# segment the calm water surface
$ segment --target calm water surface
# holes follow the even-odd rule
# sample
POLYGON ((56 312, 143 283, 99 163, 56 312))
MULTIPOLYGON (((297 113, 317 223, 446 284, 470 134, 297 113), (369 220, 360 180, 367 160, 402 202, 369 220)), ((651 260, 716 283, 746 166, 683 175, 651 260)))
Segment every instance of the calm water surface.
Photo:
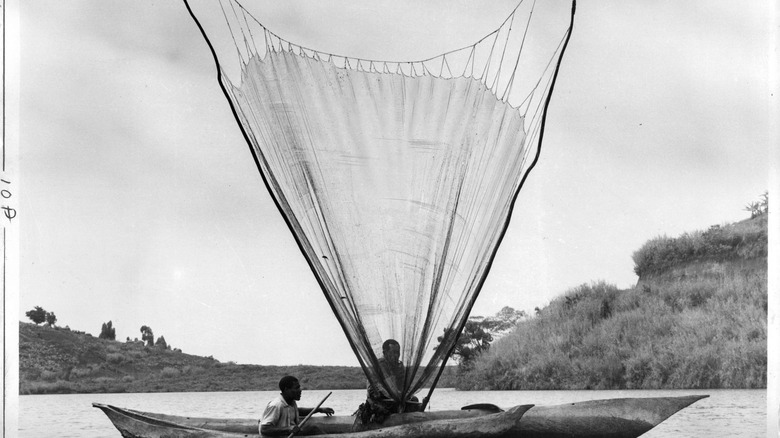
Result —
MULTIPOLYGON (((254 392, 119 394, 35 395, 19 396, 19 437, 118 438, 120 434, 100 410, 90 406, 93 401, 139 410, 177 415, 258 418, 268 400, 276 395, 277 391, 254 392)), ((766 436, 766 390, 742 390, 608 391, 456 391, 449 389, 437 389, 429 406, 433 410, 456 409, 468 404, 486 402, 506 407, 522 404, 546 405, 607 398, 630 397, 680 396, 694 394, 710 394, 709 398, 702 400, 674 415, 644 436, 648 438, 739 437, 752 438, 766 436)), ((350 415, 365 398, 365 390, 336 390, 325 404, 334 408, 339 415, 350 415)), ((299 406, 313 407, 328 393, 324 390, 306 391, 305 389, 299 406)))

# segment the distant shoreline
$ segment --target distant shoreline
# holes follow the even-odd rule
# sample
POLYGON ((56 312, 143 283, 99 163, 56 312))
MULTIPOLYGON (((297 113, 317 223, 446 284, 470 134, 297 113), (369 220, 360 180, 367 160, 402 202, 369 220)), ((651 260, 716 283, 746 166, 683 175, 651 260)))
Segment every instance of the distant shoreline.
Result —
MULTIPOLYGON (((210 357, 202 357, 164 348, 144 346, 141 342, 124 342, 97 338, 88 334, 58 327, 47 327, 19 321, 20 395, 49 394, 196 392, 267 391, 277 390, 279 378, 285 375, 296 375, 306 389, 366 389, 366 377, 360 367, 299 365, 289 366, 235 364, 231 362, 224 363, 210 357)), ((454 387, 454 367, 447 367, 438 387, 454 387)))

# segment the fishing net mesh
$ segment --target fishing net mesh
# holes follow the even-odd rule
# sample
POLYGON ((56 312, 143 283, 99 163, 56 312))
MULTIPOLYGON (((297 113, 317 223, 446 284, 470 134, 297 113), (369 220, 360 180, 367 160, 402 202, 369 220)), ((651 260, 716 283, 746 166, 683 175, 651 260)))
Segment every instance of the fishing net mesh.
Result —
MULTIPOLYGON (((401 404, 428 384, 445 363, 479 293, 510 218, 516 196, 538 153, 543 119, 559 61, 570 31, 568 9, 558 30, 544 24, 533 26, 534 4, 520 4, 496 31, 470 46, 420 61, 394 62, 350 58, 295 45, 264 27, 242 4, 225 0, 219 3, 222 22, 229 30, 241 71, 238 81, 220 73, 220 82, 253 153, 267 187, 295 237, 369 381, 385 395, 401 404), (382 343, 391 338, 400 344, 400 364, 391 364, 383 358, 382 343), (533 53, 526 61, 524 48, 533 45, 533 53)), ((214 52, 219 67, 225 55, 214 52)))

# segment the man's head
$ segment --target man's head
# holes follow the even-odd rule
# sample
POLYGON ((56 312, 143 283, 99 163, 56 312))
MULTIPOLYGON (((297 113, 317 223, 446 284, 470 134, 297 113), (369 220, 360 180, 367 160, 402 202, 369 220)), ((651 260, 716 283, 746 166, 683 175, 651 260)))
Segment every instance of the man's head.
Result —
POLYGON ((389 362, 394 364, 399 361, 400 355, 400 344, 396 340, 392 339, 387 339, 382 346, 383 355, 385 359, 389 362))
POLYGON ((297 378, 292 376, 284 376, 279 382, 279 388, 284 398, 288 403, 293 400, 297 401, 300 400, 301 395, 302 391, 299 382, 297 378))

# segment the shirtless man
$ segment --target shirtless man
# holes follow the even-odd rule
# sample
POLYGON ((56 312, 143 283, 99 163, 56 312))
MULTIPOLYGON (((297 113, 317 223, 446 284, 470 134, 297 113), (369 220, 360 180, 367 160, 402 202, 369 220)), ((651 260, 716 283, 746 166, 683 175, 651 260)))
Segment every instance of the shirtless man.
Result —
MULTIPOLYGON (((390 384, 397 390, 401 390, 403 388, 406 369, 400 359, 400 345, 395 339, 387 339, 382 346, 383 357, 378 362, 390 384)), ((376 387, 369 382, 367 386, 367 402, 391 413, 396 413, 401 410, 401 406, 391 398, 382 388, 376 387)), ((403 412, 413 412, 417 410, 419 406, 417 397, 411 396, 405 404, 403 412)))
MULTIPOLYGON (((379 364, 383 371, 392 381, 390 384, 399 389, 403 386, 404 372, 403 364, 399 361, 400 355, 400 345, 395 339, 389 339, 384 342, 382 347, 383 357, 379 359, 379 364)), ((383 401, 390 399, 389 395, 382 389, 374 386, 369 381, 367 389, 367 397, 372 400, 383 401)))

